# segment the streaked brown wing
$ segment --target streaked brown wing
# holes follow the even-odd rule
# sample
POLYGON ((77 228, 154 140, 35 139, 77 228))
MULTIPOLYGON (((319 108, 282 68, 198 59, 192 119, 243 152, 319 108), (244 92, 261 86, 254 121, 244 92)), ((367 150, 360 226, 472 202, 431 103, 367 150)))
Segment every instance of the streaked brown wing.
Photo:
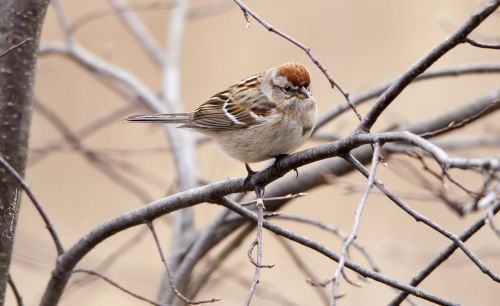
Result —
POLYGON ((224 110, 225 106, 230 99, 229 92, 227 91, 223 91, 213 96, 206 102, 198 107, 192 114, 191 121, 183 126, 191 128, 210 130, 216 131, 232 129, 239 129, 244 128, 248 125, 228 116, 224 110))
POLYGON ((200 129, 204 129, 217 131, 218 130, 239 129, 248 127, 259 124, 266 120, 266 116, 272 115, 275 110, 275 104, 269 101, 265 95, 258 88, 257 83, 259 82, 257 74, 244 80, 234 85, 227 90, 219 93, 210 98, 207 102, 198 107, 192 115, 192 120, 184 126, 200 129))

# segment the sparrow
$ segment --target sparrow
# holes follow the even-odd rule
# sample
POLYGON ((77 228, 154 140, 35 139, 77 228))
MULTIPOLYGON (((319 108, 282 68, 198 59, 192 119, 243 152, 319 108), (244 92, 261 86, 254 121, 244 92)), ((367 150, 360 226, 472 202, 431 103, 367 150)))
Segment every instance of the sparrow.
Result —
POLYGON ((130 116, 126 119, 131 122, 142 122, 179 124, 179 127, 192 129, 212 137, 225 153, 237 160, 244 162, 249 176, 255 173, 248 164, 275 158, 279 159, 286 156, 305 142, 310 136, 315 126, 317 114, 317 107, 310 88, 310 76, 307 70, 302 64, 290 62, 269 69, 242 80, 214 95, 192 112, 184 113, 141 115, 130 116))

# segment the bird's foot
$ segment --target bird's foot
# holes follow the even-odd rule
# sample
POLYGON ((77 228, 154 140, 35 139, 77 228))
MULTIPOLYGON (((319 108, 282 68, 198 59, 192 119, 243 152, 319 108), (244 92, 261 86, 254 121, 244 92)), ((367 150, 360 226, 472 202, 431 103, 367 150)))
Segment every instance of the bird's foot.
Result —
MULTIPOLYGON (((275 162, 273 163, 273 167, 274 166, 282 159, 290 155, 286 154, 280 154, 275 157, 275 162)), ((298 172, 297 168, 292 169, 294 170, 296 174, 296 179, 298 176, 298 172)))

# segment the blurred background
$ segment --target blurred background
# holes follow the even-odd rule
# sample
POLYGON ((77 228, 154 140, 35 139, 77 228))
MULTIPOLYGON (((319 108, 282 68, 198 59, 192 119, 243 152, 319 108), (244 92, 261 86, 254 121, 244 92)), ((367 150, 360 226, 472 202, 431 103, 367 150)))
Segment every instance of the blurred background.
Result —
MULTIPOLYGON (((132 106, 100 77, 64 56, 49 54, 39 59, 35 94, 40 103, 33 113, 27 180, 47 211, 67 248, 96 226, 122 213, 164 196, 176 188, 175 167, 163 129, 153 125, 126 124, 121 120, 128 115, 151 112, 140 106, 132 106), (68 145, 47 112, 60 117, 73 132, 80 131, 101 116, 116 114, 112 122, 82 138, 83 151, 98 153, 118 175, 140 187, 143 197, 113 180, 86 155, 68 145)), ((425 0, 415 1, 346 1, 251 0, 244 2, 265 20, 310 47, 323 65, 351 96, 396 77, 462 24, 484 1, 425 0)), ((180 99, 183 110, 190 111, 211 96, 240 79, 288 61, 302 62, 311 73, 313 91, 321 114, 344 101, 302 50, 265 29, 253 20, 247 30, 243 12, 231 1, 189 0, 190 13, 182 36, 180 71, 180 99)), ((385 197, 372 192, 362 219, 358 241, 364 245, 387 276, 406 282, 449 244, 448 240, 409 217, 385 197)), ((122 23, 107 0, 63 0, 62 4, 78 44, 97 57, 127 71, 155 93, 162 88, 162 71, 122 23)), ((381 130, 391 125, 418 121, 446 112, 500 87, 500 74, 487 74, 421 82, 406 89, 381 117, 374 130, 381 130)), ((150 234, 129 242, 143 227, 136 227, 120 233, 105 241, 84 258, 78 267, 94 269, 113 253, 113 262, 103 273, 131 291, 155 299, 164 269, 150 234), (115 253, 128 240, 129 248, 115 253)), ((38 303, 54 266, 56 255, 50 238, 33 206, 24 197, 18 225, 11 272, 28 306, 38 303)), ((321 300, 273 234, 264 233, 264 262, 277 264, 273 269, 264 269, 253 305, 321 305, 321 300)), ((458 251, 422 284, 421 288, 463 305, 495 305, 500 299, 499 286, 476 268, 462 252, 458 251)), ((360 194, 352 189, 364 186, 366 179, 354 172, 334 184, 315 189, 285 207, 285 211, 310 217, 329 223, 349 233, 360 194)), ((423 194, 420 200, 408 199, 412 207, 458 235, 485 212, 460 217, 416 183, 414 173, 404 166, 406 157, 389 159, 386 167, 380 167, 379 175, 391 189, 423 194)), ((199 298, 222 298, 216 305, 243 305, 254 270, 246 254, 252 235, 234 252, 199 294, 199 298)), ((83 275, 74 275, 60 305, 140 305, 145 304, 99 280, 76 285, 83 275)), ((208 182, 247 175, 243 165, 226 157, 211 141, 198 146, 196 161, 200 178, 208 182)), ((168 1, 145 0, 128 2, 163 50, 166 44, 171 8, 168 1)), ((392 289, 372 281, 361 282, 361 289, 342 281, 340 291, 345 294, 339 305, 384 305, 396 294, 392 289)), ((500 52, 494 50, 480 49, 465 44, 453 49, 431 68, 482 63, 500 63, 500 52)), ((498 238, 486 226, 466 244, 494 271, 500 272, 500 247, 498 238)), ((321 280, 331 276, 337 265, 314 252, 292 245, 321 280)), ((309 226, 277 221, 275 222, 338 251, 342 243, 330 234, 309 226)), ((500 133, 500 113, 451 134, 458 137, 500 133)), ((52 5, 47 13, 41 44, 63 41, 64 35, 52 5)), ((482 41, 500 38, 500 13, 496 12, 474 32, 472 37, 482 41)), ((352 111, 323 127, 323 131, 345 136, 356 126, 357 120, 352 111)), ((202 203, 194 208, 196 225, 201 230, 221 208, 202 203)), ((497 147, 452 152, 461 156, 488 156, 499 152, 497 147)), ((156 223, 165 251, 169 243, 171 230, 167 223, 158 219, 156 223)), ((455 176, 468 186, 476 188, 482 184, 478 177, 457 172, 455 176)), ((353 250, 353 259, 366 267, 366 261, 353 250)), ((320 144, 320 140, 311 140, 305 147, 320 144)), ((7 305, 15 305, 9 291, 7 305)), ((252 166, 256 169, 265 168, 266 162, 252 166)), ((362 114, 370 106, 359 107, 362 114)), ((423 306, 428 302, 417 300, 423 306)))

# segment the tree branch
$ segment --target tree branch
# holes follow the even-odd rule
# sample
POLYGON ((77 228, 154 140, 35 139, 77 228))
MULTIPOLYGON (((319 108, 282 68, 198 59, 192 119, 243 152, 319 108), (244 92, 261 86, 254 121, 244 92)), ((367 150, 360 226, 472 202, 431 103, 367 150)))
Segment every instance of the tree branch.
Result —
MULTIPOLYGON (((451 256, 459 247, 456 243, 452 243, 440 252, 438 256, 434 259, 408 283, 412 286, 417 286, 435 270, 451 256)), ((481 229, 486 223, 488 216, 484 216, 477 221, 473 224, 461 234, 457 238, 464 242, 465 242, 481 229)), ((402 291, 395 299, 391 301, 388 305, 393 306, 400 305, 404 301, 408 294, 402 291)), ((492 213, 495 214, 500 210, 500 204, 493 207, 492 213)))
MULTIPOLYGON (((412 287, 388 278, 379 273, 365 269, 349 260, 345 260, 345 266, 348 268, 363 276, 380 282, 397 289, 402 290, 416 296, 441 305, 458 305, 456 304, 445 300, 421 290, 412 287)), ((288 230, 278 226, 265 220, 263 222, 263 227, 277 234, 307 247, 316 251, 337 262, 338 262, 341 257, 322 245, 307 238, 294 233, 288 230)), ((254 222, 258 222, 258 216, 254 213, 232 201, 222 197, 219 201, 220 204, 254 222)))
POLYGON ((371 164, 371 168, 368 176, 368 180, 365 188, 355 212, 355 216, 351 232, 347 238, 342 245, 340 255, 340 259, 332 279, 333 280, 332 289, 332 294, 330 304, 330 306, 335 306, 336 302, 337 292, 339 284, 339 279, 343 269, 348 251, 350 246, 356 238, 359 230, 361 215, 364 209, 369 193, 372 188, 374 183, 375 175, 379 160, 380 156, 380 149, 381 145, 377 142, 374 146, 374 151, 371 164))
POLYGON ((243 12, 244 15, 247 22, 247 28, 250 23, 248 15, 252 16, 256 21, 269 31, 274 33, 281 37, 290 42, 305 52, 311 60, 320 70, 328 80, 332 88, 337 88, 341 93, 344 97, 346 101, 355 113, 359 120, 361 121, 361 117, 355 106, 351 102, 349 99, 349 93, 343 90, 337 82, 335 82, 328 72, 319 61, 313 54, 311 48, 303 44, 289 35, 278 29, 267 22, 259 16, 254 12, 240 0, 233 0, 240 8, 243 12))
MULTIPOLYGON (((32 1, 28 0, 2 0, 0 14, 0 116, 0 156, 11 165, 20 176, 24 176, 28 151, 28 141, 30 129, 32 100, 36 71, 37 50, 44 17, 49 1, 45 0, 32 1)), ((3 167, 0 171, 0 233, 1 237, 0 250, 0 305, 4 305, 6 288, 9 277, 9 270, 20 204, 18 183, 3 167)))
MULTIPOLYGON (((496 74, 500 73, 500 64, 472 64, 446 68, 438 68, 426 71, 415 78, 411 84, 413 84, 420 81, 431 80, 438 78, 464 76, 478 74, 496 74)), ((382 83, 382 84, 358 94, 351 98, 351 102, 356 106, 360 105, 369 100, 378 97, 383 93, 393 84, 397 81, 397 79, 382 83)), ((344 104, 340 104, 329 111, 328 111, 320 116, 315 127, 315 134, 322 127, 332 120, 339 116, 349 109, 349 106, 344 104)))
POLYGON ((17 182, 25 192, 28 196, 45 223, 45 226, 49 232, 55 245, 58 256, 64 254, 64 249, 55 229, 50 220, 43 207, 36 197, 30 187, 16 170, 0 156, 0 166, 8 172, 17 182))
POLYGON ((404 72, 380 97, 367 114, 357 129, 359 131, 369 131, 381 114, 394 100, 416 77, 422 73, 436 61, 449 51, 464 41, 465 38, 491 14, 500 6, 500 0, 489 0, 482 8, 477 11, 454 33, 447 38, 422 58, 404 72))
POLYGON ((450 168, 456 167, 461 168, 477 168, 490 169, 496 171, 500 170, 500 163, 495 159, 477 159, 449 158, 444 151, 432 145, 429 141, 407 132, 387 132, 389 133, 351 135, 338 141, 301 151, 281 159, 272 166, 255 174, 248 181, 244 178, 230 179, 185 191, 156 201, 145 206, 126 213, 97 227, 81 239, 63 255, 59 257, 58 262, 43 298, 41 305, 55 305, 59 299, 70 275, 71 270, 81 258, 91 250, 94 246, 115 233, 136 225, 148 222, 163 215, 204 202, 213 202, 224 196, 234 193, 253 190, 257 186, 265 186, 292 170, 301 166, 323 159, 344 154, 355 148, 365 144, 372 144, 378 142, 384 142, 399 141, 425 148, 436 160, 450 168))

